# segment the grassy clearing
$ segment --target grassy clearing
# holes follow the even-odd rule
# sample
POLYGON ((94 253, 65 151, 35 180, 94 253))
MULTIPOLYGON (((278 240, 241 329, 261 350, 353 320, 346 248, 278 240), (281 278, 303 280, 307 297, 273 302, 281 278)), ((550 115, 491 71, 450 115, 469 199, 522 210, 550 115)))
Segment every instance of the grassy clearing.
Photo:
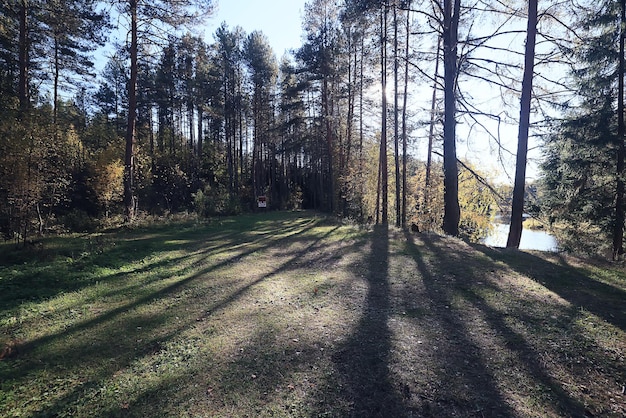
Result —
POLYGON ((320 416, 510 416, 514 417, 623 416, 626 412, 626 311, 626 274, 622 266, 592 264, 559 255, 505 251, 434 236, 413 236, 384 228, 366 229, 343 225, 309 212, 252 215, 204 224, 188 223, 44 240, 42 248, 19 252, 4 244, 0 252, 0 416, 208 416, 213 417, 278 416, 307 417, 320 416))

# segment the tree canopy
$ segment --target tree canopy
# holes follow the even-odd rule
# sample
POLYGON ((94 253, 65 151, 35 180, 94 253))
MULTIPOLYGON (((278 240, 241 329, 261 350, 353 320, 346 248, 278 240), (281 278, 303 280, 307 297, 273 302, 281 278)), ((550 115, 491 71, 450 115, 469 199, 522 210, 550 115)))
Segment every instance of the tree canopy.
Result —
POLYGON ((86 229, 121 214, 130 223, 140 213, 157 214, 194 210, 206 216, 257 210, 257 198, 263 195, 274 209, 313 208, 364 222, 371 221, 480 239, 497 213, 508 214, 512 196, 511 178, 501 175, 517 171, 513 212, 518 233, 523 213, 530 211, 525 167, 530 163, 540 185, 538 217, 555 227, 567 249, 611 248, 613 257, 621 256, 624 224, 623 1, 562 1, 522 2, 441 0, 308 1, 304 9, 302 46, 278 58, 264 33, 221 24, 210 39, 199 37, 193 30, 211 17, 215 1, 165 1, 26 0, 0 2, 0 226, 5 236, 21 240, 30 234, 62 229, 86 229), (101 74, 94 74, 93 49, 102 45, 114 31, 126 33, 119 44, 107 43, 107 62, 101 74), (521 140, 519 150, 506 137, 519 126, 521 140), (539 157, 543 162, 539 171, 534 168, 539 157))

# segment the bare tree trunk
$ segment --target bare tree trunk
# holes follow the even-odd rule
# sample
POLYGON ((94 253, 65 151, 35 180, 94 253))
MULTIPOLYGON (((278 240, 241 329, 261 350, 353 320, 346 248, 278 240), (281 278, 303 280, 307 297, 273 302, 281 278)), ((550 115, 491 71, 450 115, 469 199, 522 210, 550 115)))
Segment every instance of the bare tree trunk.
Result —
POLYGON ((147 110, 148 124, 147 128, 149 133, 149 152, 152 163, 154 163, 154 157, 155 145, 154 147, 155 139, 153 117, 153 112, 154 110, 152 106, 148 106, 147 110))
MULTIPOLYGON (((333 156, 332 107, 330 94, 331 94, 328 83, 328 79, 325 75, 323 82, 322 93, 322 102, 324 119, 326 146, 326 150, 328 161, 328 188, 327 192, 328 204, 328 209, 331 213, 335 211, 334 198, 335 191, 334 188, 334 167, 333 169, 334 161, 333 156)), ((322 187, 322 192, 325 190, 322 187)))
POLYGON ((429 192, 431 175, 432 157, 432 153, 434 138, 434 128, 437 120, 436 115, 436 110, 437 88, 438 84, 437 81, 439 70, 441 43, 441 37, 439 37, 437 46, 434 79, 431 106, 431 111, 428 144, 424 191, 423 200, 423 208, 427 207, 429 199, 429 192))
POLYGON ((400 170, 399 147, 399 124, 398 101, 398 30, 397 5, 394 4, 393 14, 394 36, 394 119, 394 147, 395 169, 395 184, 396 194, 395 198, 396 206, 396 220, 395 225, 400 228, 401 224, 401 185, 400 170))
POLYGON ((129 222, 133 220, 135 216, 136 203, 134 179, 134 149, 136 138, 136 117, 137 99, 136 95, 138 71, 138 50, 137 27, 137 0, 129 0, 129 11, 131 19, 130 71, 130 78, 128 86, 128 119, 126 137, 125 162, 124 185, 125 222, 129 222))
POLYGON ((624 223, 625 219, 624 206, 624 182, 623 178, 624 170, 624 163, 626 151, 624 141, 625 130, 624 115, 624 76, 625 66, 624 57, 626 22, 626 0, 621 0, 620 31, 619 57, 618 102, 618 131, 617 170, 617 181, 615 211, 615 222, 613 238, 613 259, 615 260, 624 253, 623 244, 624 223))
POLYGON ((386 78, 387 52, 387 15, 388 11, 386 2, 383 7, 384 9, 381 15, 381 75, 382 97, 382 120, 380 148, 380 159, 381 203, 381 223, 386 225, 388 222, 388 173, 387 150, 387 104, 386 89, 387 85, 386 78))
POLYGON ((198 159, 201 160, 202 156, 203 148, 203 138, 204 140, 203 125, 204 114, 203 110, 202 105, 198 105, 197 112, 198 112, 197 129, 197 142, 196 151, 198 159))
MULTIPOLYGON (((243 157, 244 153, 244 145, 243 141, 244 137, 244 117, 243 110, 241 104, 241 99, 242 95, 241 90, 241 84, 238 80, 238 87, 237 109, 239 144, 238 157, 239 155, 239 168, 238 172, 237 189, 239 193, 240 185, 244 182, 245 170, 244 161, 243 157)), ((246 150, 247 148, 247 142, 246 140, 246 150)))
POLYGON ((380 223, 380 210, 381 198, 380 200, 381 194, 381 182, 382 172, 381 168, 382 164, 382 154, 379 153, 378 169, 377 182, 377 190, 376 205, 375 212, 376 216, 375 219, 375 223, 378 224, 380 223))
POLYGON ((360 190, 360 196, 361 202, 360 206, 361 210, 361 219, 364 219, 363 203, 363 199, 365 192, 364 170, 363 165, 363 153, 364 131, 364 112, 363 114, 364 91, 364 36, 361 35, 360 42, 360 52, 359 75, 359 168, 360 190))
POLYGON ((233 150, 235 142, 235 138, 233 134, 233 130, 235 122, 232 116, 232 108, 226 111, 229 113, 226 117, 225 126, 226 137, 227 155, 227 170, 229 178, 228 189, 230 198, 234 195, 234 177, 235 173, 234 169, 235 165, 234 163, 235 157, 233 150))
POLYGON ((342 199, 343 213, 344 218, 348 216, 348 200, 346 191, 347 187, 347 179, 346 174, 349 172, 352 143, 352 139, 354 106, 354 91, 353 86, 356 75, 356 47, 353 42, 353 35, 351 27, 348 36, 348 66, 347 101, 346 140, 346 150, 345 159, 342 165, 341 170, 344 180, 342 187, 344 191, 342 199), (353 58, 354 60, 354 74, 352 69, 353 58), (354 48, 354 58, 352 54, 354 48))
POLYGON ((525 179, 527 160, 527 154, 533 79, 537 17, 538 0, 529 0, 528 9, 527 36, 525 50, 525 62, 524 73, 522 83, 522 92, 520 106, 520 115, 517 152, 516 161, 516 171, 513 195, 511 217, 509 233, 506 246, 509 248, 518 248, 521 240, 525 189, 525 179))
POLYGON ((456 94, 458 29, 460 9, 460 0, 444 0, 443 40, 444 50, 444 133, 443 147, 444 155, 443 161, 444 169, 444 205, 443 230, 447 235, 457 236, 459 232, 460 210, 458 199, 458 170, 456 154, 456 94))
POLYGON ((38 203, 37 201, 35 205, 38 219, 38 234, 39 236, 43 236, 44 228, 44 219, 41 213, 40 205, 39 201, 38 203))
POLYGON ((402 120, 402 142, 403 146, 402 169, 402 215, 401 226, 406 228, 407 214, 407 135, 406 113, 408 94, 409 71, 410 17, 411 0, 407 1, 406 20, 405 58, 403 99, 402 120))
POLYGON ((58 88, 60 72, 59 51, 59 44, 58 37, 55 33, 54 42, 54 65, 53 88, 53 123, 55 131, 55 137, 57 134, 58 110, 58 88))
POLYGON ((232 146, 230 158, 232 159, 232 173, 230 181, 231 183, 231 197, 234 198, 238 193, 238 179, 237 172, 238 168, 237 139, 237 129, 238 127, 237 116, 235 94, 235 85, 232 88, 232 97, 233 95, 231 114, 231 130, 232 146))
POLYGON ((260 132, 259 123, 259 105, 258 103, 259 99, 255 96, 253 99, 253 118, 254 122, 253 131, 252 164, 252 177, 254 198, 259 196, 263 193, 259 188, 260 186, 259 175, 260 167, 260 159, 261 151, 259 150, 260 146, 259 134, 260 132))
POLYGON ((195 132, 194 113, 194 105, 193 101, 189 100, 187 106, 188 106, 187 113, 188 122, 189 142, 188 146, 189 148, 189 156, 193 158, 194 144, 195 140, 194 136, 195 132))

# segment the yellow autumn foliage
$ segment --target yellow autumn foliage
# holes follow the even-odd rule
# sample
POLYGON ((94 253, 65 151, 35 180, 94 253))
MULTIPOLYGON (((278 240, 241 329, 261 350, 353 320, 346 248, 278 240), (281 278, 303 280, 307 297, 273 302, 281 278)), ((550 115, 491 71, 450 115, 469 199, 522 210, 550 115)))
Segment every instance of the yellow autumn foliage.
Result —
POLYGON ((110 208, 113 203, 121 201, 123 196, 123 187, 124 165, 116 149, 109 147, 97 155, 94 172, 94 176, 92 180, 92 186, 97 195, 99 202, 104 206, 107 218, 109 213, 110 208))

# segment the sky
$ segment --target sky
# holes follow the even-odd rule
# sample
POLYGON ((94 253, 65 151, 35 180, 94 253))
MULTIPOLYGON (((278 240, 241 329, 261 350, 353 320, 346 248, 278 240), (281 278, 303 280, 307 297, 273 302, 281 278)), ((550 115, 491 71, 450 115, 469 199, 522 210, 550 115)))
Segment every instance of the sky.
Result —
POLYGON ((247 34, 257 30, 263 32, 267 37, 278 59, 288 50, 297 48, 301 46, 302 22, 306 0, 218 0, 216 13, 206 21, 204 33, 207 40, 212 40, 213 35, 222 22, 226 22, 230 29, 240 25, 247 34))

